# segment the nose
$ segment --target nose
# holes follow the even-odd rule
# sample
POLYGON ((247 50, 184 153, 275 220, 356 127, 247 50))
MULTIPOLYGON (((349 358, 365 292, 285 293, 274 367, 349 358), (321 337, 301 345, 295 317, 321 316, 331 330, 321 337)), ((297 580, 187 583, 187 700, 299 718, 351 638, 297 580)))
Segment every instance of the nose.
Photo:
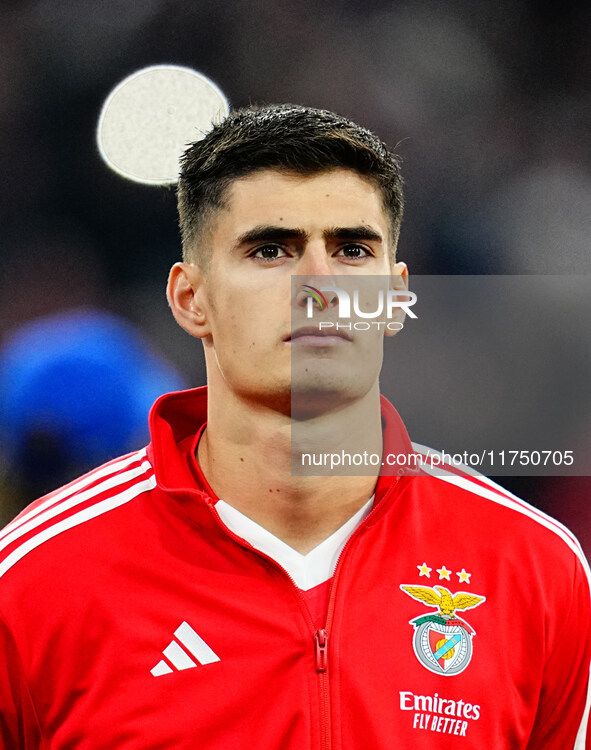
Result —
POLYGON ((320 240, 309 242, 297 265, 296 275, 292 280, 292 298, 297 308, 304 309, 324 310, 335 306, 338 300, 332 292, 322 292, 320 288, 325 287, 336 286, 337 279, 334 275, 334 270, 331 266, 331 258, 324 241, 320 240))
POLYGON ((297 277, 297 282, 294 278, 294 301, 297 308, 308 310, 308 314, 310 317, 312 309, 321 311, 338 306, 339 299, 336 293, 331 290, 321 288, 332 284, 327 281, 327 277, 297 277))
POLYGON ((299 261, 296 274, 304 276, 326 276, 332 274, 331 262, 331 258, 324 241, 319 239, 308 243, 299 261))

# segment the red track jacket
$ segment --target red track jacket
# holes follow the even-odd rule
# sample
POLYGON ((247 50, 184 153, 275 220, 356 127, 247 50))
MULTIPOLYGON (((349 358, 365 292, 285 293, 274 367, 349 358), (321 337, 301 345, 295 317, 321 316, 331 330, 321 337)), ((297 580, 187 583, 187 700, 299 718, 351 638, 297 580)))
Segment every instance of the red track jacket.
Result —
MULTIPOLYGON (((168 395, 158 401, 151 415, 152 442, 148 449, 113 461, 30 506, 0 535, 0 642, 5 657, 0 679, 0 746, 12 750, 170 750, 278 750, 282 749, 445 750, 563 750, 586 747, 591 614, 587 567, 576 541, 561 525, 486 480, 461 475, 381 477, 372 511, 347 542, 332 581, 325 627, 315 626, 299 591, 279 565, 233 534, 220 522, 212 493, 196 466, 187 461, 206 413, 206 389, 168 395)), ((385 447, 392 439, 408 441, 395 410, 384 403, 385 447)))

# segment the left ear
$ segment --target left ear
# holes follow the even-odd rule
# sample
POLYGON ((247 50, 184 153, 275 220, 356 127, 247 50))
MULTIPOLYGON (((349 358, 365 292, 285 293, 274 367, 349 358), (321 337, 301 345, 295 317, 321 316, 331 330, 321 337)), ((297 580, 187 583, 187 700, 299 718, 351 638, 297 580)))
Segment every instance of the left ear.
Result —
MULTIPOLYGON (((408 268, 404 262, 397 262, 391 265, 390 288, 397 291, 404 291, 409 289, 409 281, 408 268)), ((387 322, 400 324, 398 329, 386 328, 385 335, 391 337, 395 335, 402 326, 406 317, 406 314, 403 308, 396 308, 391 319, 387 322)))
POLYGON ((200 267, 191 263, 176 263, 172 268, 169 275, 167 287, 167 298, 174 317, 181 327, 193 336, 203 339, 211 334, 211 328, 208 313, 207 297, 205 292, 204 273, 200 267))

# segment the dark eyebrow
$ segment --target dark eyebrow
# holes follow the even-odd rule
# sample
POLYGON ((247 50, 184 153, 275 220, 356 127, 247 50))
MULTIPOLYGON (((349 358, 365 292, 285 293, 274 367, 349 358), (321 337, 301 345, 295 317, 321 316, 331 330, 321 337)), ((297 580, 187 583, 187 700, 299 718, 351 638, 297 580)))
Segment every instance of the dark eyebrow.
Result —
POLYGON ((378 242, 383 242, 382 236, 374 229, 365 225, 358 225, 360 226, 348 227, 334 227, 327 229, 324 233, 325 238, 332 238, 340 240, 362 240, 378 242))
POLYGON ((270 225, 260 225, 249 230, 238 237, 236 244, 237 246, 250 243, 265 241, 269 242, 295 239, 306 240, 308 236, 304 230, 270 225))
MULTIPOLYGON (((294 239, 304 241, 308 239, 308 234, 302 229, 270 225, 259 225, 249 230, 238 237, 235 246, 260 242, 276 242, 294 239)), ((373 228, 365 225, 359 225, 350 227, 330 227, 323 232, 325 239, 349 240, 383 242, 382 236, 373 228)))

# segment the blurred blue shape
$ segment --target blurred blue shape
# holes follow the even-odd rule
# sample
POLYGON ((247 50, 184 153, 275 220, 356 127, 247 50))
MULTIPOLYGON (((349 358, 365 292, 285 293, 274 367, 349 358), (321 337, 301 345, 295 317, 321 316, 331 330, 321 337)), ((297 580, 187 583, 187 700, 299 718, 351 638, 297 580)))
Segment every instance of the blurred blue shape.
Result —
POLYGON ((142 446, 149 440, 147 415, 154 400, 163 393, 185 387, 182 377, 147 344, 138 330, 125 320, 101 310, 86 309, 69 311, 28 322, 16 330, 0 352, 0 427, 8 454, 19 456, 34 435, 43 435, 56 444, 71 466, 87 467, 142 446))

